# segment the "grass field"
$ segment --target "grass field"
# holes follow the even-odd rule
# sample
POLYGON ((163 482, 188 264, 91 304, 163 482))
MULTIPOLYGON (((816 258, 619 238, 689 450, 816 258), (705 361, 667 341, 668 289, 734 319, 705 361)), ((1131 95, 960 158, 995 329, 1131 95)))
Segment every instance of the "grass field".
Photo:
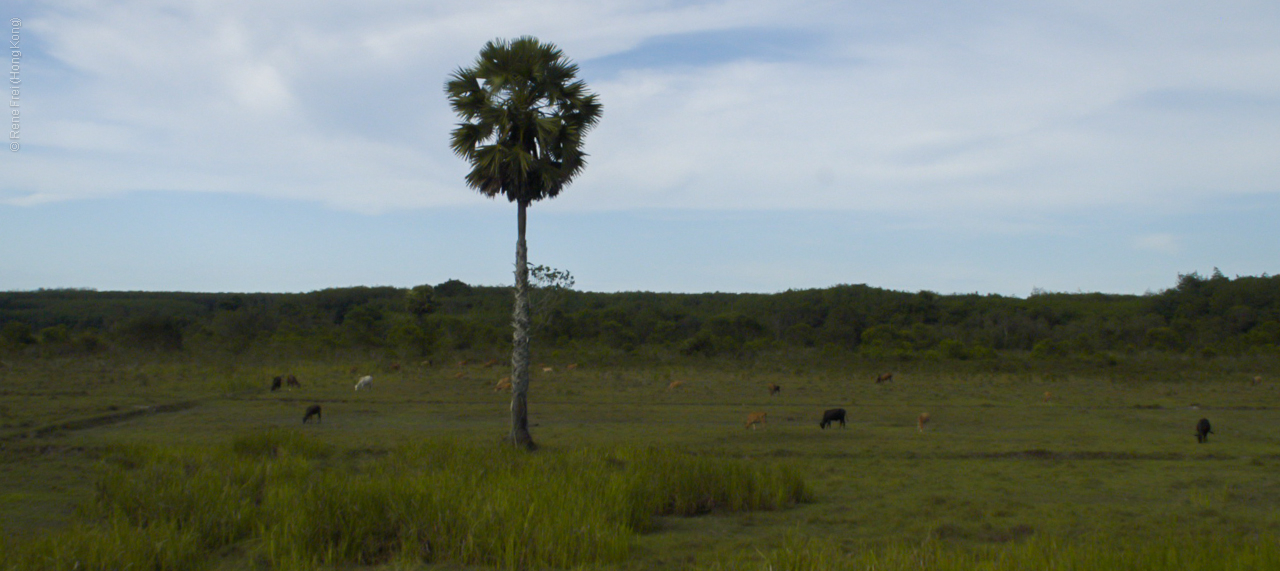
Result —
MULTIPOLYGON (((409 364, 396 370, 380 360, 270 364, 176 358, 117 359, 7 360, 0 370, 0 509, 7 562, 80 526, 114 538, 122 553, 165 542, 164 537, 129 535, 122 505, 160 495, 169 470, 254 486, 253 514, 217 545, 190 547, 199 557, 170 564, 174 569, 209 560, 208 568, 306 568, 317 563, 339 567, 462 568, 915 569, 1148 569, 1253 569, 1280 566, 1280 384, 1270 361, 1193 360, 1059 366, 1021 362, 980 364, 925 361, 882 365, 821 359, 703 360, 584 359, 575 370, 565 358, 538 365, 530 394, 532 433, 542 448, 532 462, 501 448, 509 395, 492 390, 501 367, 409 364), (554 494, 591 496, 585 505, 624 503, 634 496, 693 495, 692 516, 657 506, 652 524, 634 525, 604 553, 589 559, 434 558, 395 546, 396 557, 333 556, 280 551, 282 517, 264 497, 331 485, 374 502, 417 502, 431 495, 395 497, 421 480, 441 446, 456 446, 452 497, 470 497, 469 506, 496 496, 489 472, 549 473, 574 484, 554 494), (824 408, 847 408, 848 427, 817 428, 824 408), (271 376, 297 374, 303 388, 267 392, 271 376), (720 482, 715 491, 690 492, 680 473, 720 482), (619 477, 610 466, 624 457, 653 470, 619 477), (1215 425, 1208 444, 1196 444, 1193 425, 1203 416, 1215 425), (402 485, 346 490, 374 473, 402 485), (303 410, 312 403, 324 406, 323 423, 301 425, 303 410), (749 431, 743 423, 752 411, 768 412, 767 424, 749 431), (355 380, 366 373, 375 376, 373 391, 353 392, 355 380), (772 486, 790 491, 776 500, 731 499, 768 493, 772 486), (243 452, 256 446, 287 451, 265 459, 243 452), (932 420, 920 434, 915 418, 927 410, 932 420), (894 370, 894 381, 876 385, 874 376, 894 370), (127 487, 148 473, 153 487, 127 487), (765 389, 770 382, 783 387, 775 397, 765 389), (489 466, 467 477, 468 466, 489 466)), ((410 517, 382 513, 408 522, 396 540, 429 535, 410 517)), ((526 514, 527 526, 554 528, 553 520, 526 514)), ((292 503, 329 505, 314 496, 298 496, 292 503)), ((180 486, 161 508, 184 502, 180 486)), ((511 486, 550 486, 516 479, 511 486)), ((177 533, 157 525, 147 533, 177 533)))

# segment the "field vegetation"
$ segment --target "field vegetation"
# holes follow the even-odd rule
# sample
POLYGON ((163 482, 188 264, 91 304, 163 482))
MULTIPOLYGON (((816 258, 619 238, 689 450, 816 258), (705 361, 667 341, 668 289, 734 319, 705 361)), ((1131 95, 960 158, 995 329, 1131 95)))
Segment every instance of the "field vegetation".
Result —
POLYGON ((762 296, 556 293, 561 301, 537 316, 529 420, 542 448, 527 454, 502 443, 508 429, 509 394, 494 390, 511 355, 502 331, 511 291, 452 282, 409 290, 362 288, 284 295, 48 291, 0 293, 0 569, 1082 569, 1259 569, 1280 567, 1280 383, 1280 363, 1268 323, 1277 322, 1276 278, 1190 277, 1171 290, 1150 295, 1040 294, 1027 299, 899 293, 854 286, 762 296), (848 427, 818 428, 823 409, 846 408, 848 427), (303 386, 269 391, 272 376, 295 374, 303 386), (1193 426, 1203 416, 1214 424, 1208 443, 1197 444, 1193 426), (310 404, 323 405, 323 422, 301 423, 310 404), (762 427, 744 428, 751 412, 769 413, 762 427), (364 374, 375 378, 371 391, 352 390, 364 374), (923 433, 915 425, 921 411, 932 417, 923 433), (793 315, 815 316, 797 330, 793 315))

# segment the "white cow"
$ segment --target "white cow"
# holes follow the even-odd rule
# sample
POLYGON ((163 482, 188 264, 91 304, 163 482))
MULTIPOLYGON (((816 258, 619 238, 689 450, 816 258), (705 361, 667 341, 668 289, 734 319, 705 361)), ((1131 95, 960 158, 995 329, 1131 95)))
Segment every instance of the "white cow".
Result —
POLYGON ((373 376, 365 376, 360 379, 355 386, 354 390, 368 389, 372 388, 373 376))

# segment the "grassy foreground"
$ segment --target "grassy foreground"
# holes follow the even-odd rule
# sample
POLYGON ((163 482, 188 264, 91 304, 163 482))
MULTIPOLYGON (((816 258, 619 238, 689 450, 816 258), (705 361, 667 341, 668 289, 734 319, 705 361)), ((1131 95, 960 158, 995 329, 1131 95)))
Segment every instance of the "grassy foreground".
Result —
POLYGON ((927 362, 884 364, 795 359, 737 361, 677 360, 575 362, 552 355, 533 382, 531 421, 542 451, 517 455, 496 444, 505 429, 507 394, 493 391, 498 367, 357 362, 205 362, 180 358, 130 361, 10 360, 0 371, 0 569, 489 569, 1080 569, 1280 569, 1280 399, 1274 362, 1226 360, 1057 366, 927 362), (823 408, 847 408, 849 427, 820 430, 816 424, 823 408), (271 393, 264 388, 271 375, 297 373, 304 387, 271 393), (1200 416, 1213 420, 1210 442, 1197 445, 1191 429, 1200 416), (324 405, 324 423, 301 425, 302 410, 312 402, 324 405), (755 410, 769 412, 765 426, 745 430, 744 417, 755 410), (355 393, 351 384, 362 374, 375 375, 375 390, 355 393), (933 417, 923 434, 914 421, 922 410, 933 417), (897 373, 891 383, 872 382, 885 369, 897 373))
POLYGON ((289 430, 235 438, 230 446, 214 448, 131 446, 111 450, 97 482, 94 502, 85 508, 82 520, 65 530, 11 548, 3 557, 8 569, 192 569, 228 548, 243 549, 272 569, 315 569, 322 566, 439 563, 481 565, 513 569, 566 568, 624 561, 634 534, 651 529, 656 516, 780 508, 810 498, 801 479, 784 467, 702 457, 662 449, 617 447, 526 454, 495 446, 467 446, 441 440, 396 449, 366 458, 342 458, 336 449, 289 430))

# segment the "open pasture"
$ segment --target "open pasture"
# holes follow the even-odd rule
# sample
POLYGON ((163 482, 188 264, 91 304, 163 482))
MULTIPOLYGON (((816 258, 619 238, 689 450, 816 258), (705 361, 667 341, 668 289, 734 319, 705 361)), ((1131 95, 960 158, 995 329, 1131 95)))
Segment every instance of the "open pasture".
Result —
MULTIPOLYGON (((964 561, 1047 557, 1102 561, 1126 550, 1167 552, 1169 547, 1244 553, 1245 546, 1271 546, 1247 557, 1276 557, 1280 502, 1280 384, 1250 382, 1254 375, 1275 376, 1254 366, 1081 367, 1060 369, 1045 364, 990 367, 935 362, 818 364, 787 360, 743 362, 692 359, 624 362, 550 362, 536 366, 530 395, 532 432, 546 456, 614 446, 660 446, 698 457, 733 459, 792 470, 804 479, 812 499, 777 511, 721 511, 695 517, 663 517, 657 527, 636 535, 623 560, 609 565, 625 568, 855 568, 877 562, 885 568, 965 568, 964 561), (848 427, 818 428, 823 410, 838 407, 848 410, 848 427), (1195 423, 1204 416, 1215 430, 1205 445, 1196 443, 1195 423), (751 412, 767 412, 767 422, 751 430, 744 426, 751 412), (916 426, 921 411, 931 415, 923 433, 916 426), (876 377, 891 369, 894 380, 876 384, 876 377)), ((428 438, 496 448, 507 428, 508 393, 493 388, 506 373, 501 366, 367 362, 214 363, 175 359, 138 361, 19 360, 0 368, 0 437, 4 441, 0 512, 11 543, 66 526, 78 518, 75 506, 92 502, 101 459, 123 444, 167 448, 220 446, 257 432, 292 434, 338 451, 335 462, 352 465, 428 438), (272 376, 296 374, 302 387, 268 391, 272 376), (324 407, 323 423, 302 424, 304 410, 313 403, 324 407), (363 375, 374 376, 372 390, 353 390, 363 375)), ((233 549, 221 554, 232 568, 247 557, 233 549)))

